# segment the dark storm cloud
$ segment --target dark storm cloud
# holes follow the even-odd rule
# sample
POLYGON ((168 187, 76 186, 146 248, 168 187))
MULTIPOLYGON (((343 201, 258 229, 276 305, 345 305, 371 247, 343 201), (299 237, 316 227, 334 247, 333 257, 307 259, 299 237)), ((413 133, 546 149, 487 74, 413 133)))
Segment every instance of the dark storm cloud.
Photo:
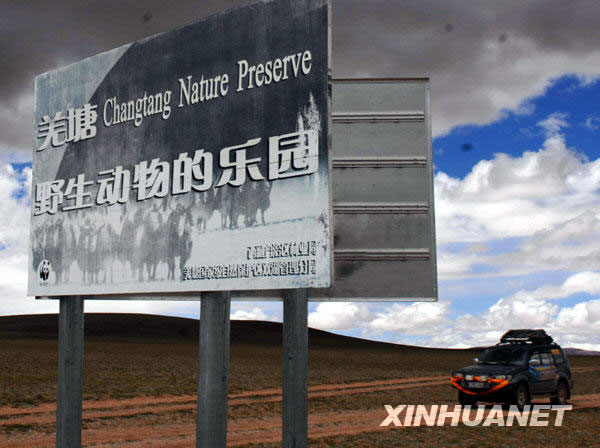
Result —
POLYGON ((568 2, 560 0, 415 0, 372 0, 366 1, 344 0, 334 1, 334 55, 337 69, 349 74, 357 69, 361 61, 379 63, 374 69, 387 71, 387 75, 396 73, 398 69, 420 71, 437 72, 442 68, 450 68, 459 61, 469 62, 481 57, 489 43, 503 36, 503 41, 510 35, 533 41, 539 50, 566 50, 582 53, 596 51, 600 30, 597 25, 600 18, 600 4, 595 0, 575 0, 568 2))
POLYGON ((186 1, 170 2, 151 0, 141 2, 109 1, 83 1, 79 0, 58 2, 29 1, 0 2, 0 24, 2 43, 0 47, 0 62, 3 68, 0 72, 0 92, 4 101, 21 95, 25 89, 32 89, 33 78, 38 74, 121 45, 183 24, 242 2, 238 1, 186 1))
POLYGON ((394 1, 376 0, 362 1, 334 0, 333 28, 334 32, 333 55, 335 76, 369 75, 384 76, 430 76, 432 81, 432 116, 434 133, 444 133, 456 125, 470 123, 484 124, 500 117, 502 110, 519 110, 520 103, 528 97, 542 93, 551 79, 570 73, 595 77, 600 75, 600 26, 600 2, 593 0, 577 0, 566 2, 559 0, 440 0, 394 1))
MULTIPOLYGON (((445 132, 455 125, 472 122, 485 123, 497 118, 502 109, 516 109, 524 98, 542 92, 550 79, 571 72, 593 77, 600 74, 600 4, 595 0, 507 0, 502 2, 493 0, 333 0, 333 76, 430 76, 432 80, 432 99, 434 132, 445 132)), ((12 1, 0 3, 0 155, 10 150, 28 151, 32 138, 31 113, 34 76, 38 74, 155 33, 164 31, 210 14, 246 2, 229 0, 163 2, 155 0, 140 2, 75 0, 60 2, 36 1, 12 1)))

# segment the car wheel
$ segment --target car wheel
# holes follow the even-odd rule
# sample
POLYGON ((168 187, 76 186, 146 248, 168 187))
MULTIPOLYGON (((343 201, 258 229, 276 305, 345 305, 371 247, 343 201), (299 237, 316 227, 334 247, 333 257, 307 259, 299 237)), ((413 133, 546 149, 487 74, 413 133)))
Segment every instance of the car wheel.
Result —
POLYGON ((461 391, 458 392, 458 397, 459 403, 463 406, 474 406, 476 405, 476 401, 474 397, 461 391))
POLYGON ((558 385, 555 393, 551 397, 551 403, 554 404, 562 405, 566 404, 568 399, 569 393, 568 387, 565 381, 560 381, 558 385))
POLYGON ((529 391, 527 387, 524 383, 520 383, 515 390, 513 400, 513 404, 517 406, 520 411, 524 410, 525 405, 529 404, 530 400, 529 391))

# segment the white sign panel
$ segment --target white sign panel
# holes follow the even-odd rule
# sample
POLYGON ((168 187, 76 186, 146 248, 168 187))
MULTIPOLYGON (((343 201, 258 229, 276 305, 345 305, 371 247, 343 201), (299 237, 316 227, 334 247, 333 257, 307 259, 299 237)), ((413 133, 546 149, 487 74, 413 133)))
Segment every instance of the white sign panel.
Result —
POLYGON ((279 0, 248 5, 84 60, 75 64, 36 77, 35 130, 29 275, 29 294, 38 296, 167 293, 221 290, 252 290, 331 286, 330 202, 328 140, 329 136, 328 53, 329 4, 321 0, 279 0))

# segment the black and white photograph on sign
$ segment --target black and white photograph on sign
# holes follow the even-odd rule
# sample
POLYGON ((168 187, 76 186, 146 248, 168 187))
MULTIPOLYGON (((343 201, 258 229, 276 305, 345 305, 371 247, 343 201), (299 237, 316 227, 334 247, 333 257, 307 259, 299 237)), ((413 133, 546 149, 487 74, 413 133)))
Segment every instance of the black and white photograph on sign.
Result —
POLYGON ((37 295, 91 294, 322 287, 330 286, 330 217, 328 135, 328 13, 326 1, 293 2, 279 1, 254 4, 215 16, 89 58, 69 66, 37 76, 35 94, 35 138, 33 172, 31 240, 29 293, 37 295))

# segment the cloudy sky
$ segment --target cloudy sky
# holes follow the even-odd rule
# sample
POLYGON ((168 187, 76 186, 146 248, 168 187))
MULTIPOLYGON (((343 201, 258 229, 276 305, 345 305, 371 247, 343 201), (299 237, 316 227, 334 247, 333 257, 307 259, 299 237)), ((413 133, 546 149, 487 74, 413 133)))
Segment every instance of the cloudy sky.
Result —
MULTIPOLYGON (((457 347, 495 343, 502 332, 511 327, 545 328, 564 345, 600 350, 600 81, 600 3, 595 0, 504 0, 333 0, 333 72, 335 77, 430 76, 434 143, 436 219, 438 246, 439 303, 402 304, 326 303, 310 305, 309 325, 346 334, 410 344, 457 347)), ((0 1, 0 288, 0 315, 57 311, 56 302, 37 302, 25 296, 31 149, 33 137, 33 82, 35 75, 152 34, 166 30, 242 2, 230 1, 59 1, 0 1)), ((198 302, 86 302, 86 311, 132 311, 198 317, 198 302)), ((233 302, 231 317, 280 320, 282 312, 280 303, 233 302)))

